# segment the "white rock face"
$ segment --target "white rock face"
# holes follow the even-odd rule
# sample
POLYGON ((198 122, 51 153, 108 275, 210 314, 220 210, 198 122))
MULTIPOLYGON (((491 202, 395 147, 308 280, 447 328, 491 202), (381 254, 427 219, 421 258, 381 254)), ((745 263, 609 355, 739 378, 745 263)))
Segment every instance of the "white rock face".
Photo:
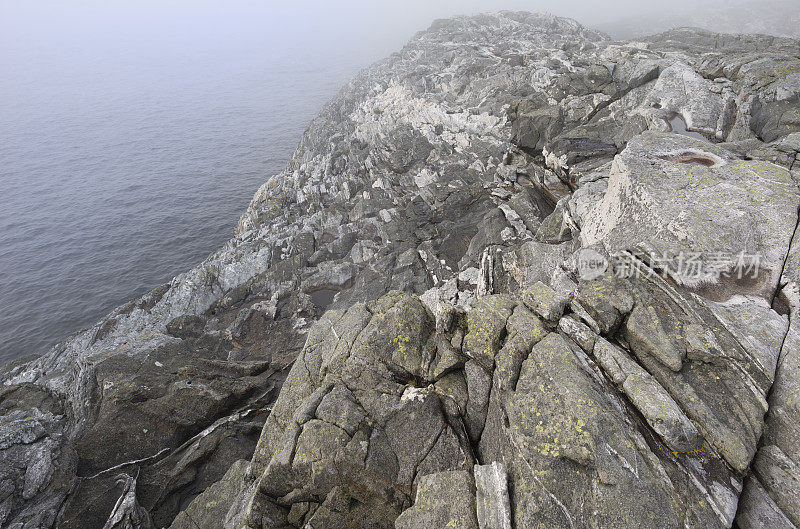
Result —
POLYGON ((476 465, 474 470, 476 483, 476 501, 479 529, 511 529, 511 512, 507 484, 507 474, 504 466, 497 461, 489 465, 476 465))

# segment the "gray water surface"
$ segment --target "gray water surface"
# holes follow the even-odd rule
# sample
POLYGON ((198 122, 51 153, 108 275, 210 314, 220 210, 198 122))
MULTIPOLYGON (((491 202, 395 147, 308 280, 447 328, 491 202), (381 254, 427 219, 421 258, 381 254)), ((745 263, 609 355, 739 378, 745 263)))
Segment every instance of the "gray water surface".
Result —
POLYGON ((302 35, 279 30, 280 21, 253 20, 240 14, 201 21, 148 21, 79 20, 70 26, 54 20, 8 20, 0 24, 0 362, 44 352, 49 346, 90 325, 118 305, 139 296, 199 263, 231 236, 238 218, 259 186, 284 167, 309 121, 346 81, 385 52, 317 41, 306 43, 302 35), (224 39, 209 35, 209 31, 225 32, 224 39))

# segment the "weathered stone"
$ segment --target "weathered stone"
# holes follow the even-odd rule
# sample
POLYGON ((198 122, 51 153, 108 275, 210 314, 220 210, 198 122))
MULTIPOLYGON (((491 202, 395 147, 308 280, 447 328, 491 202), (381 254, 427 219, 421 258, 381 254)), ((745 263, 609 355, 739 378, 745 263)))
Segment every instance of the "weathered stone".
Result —
POLYGON ((491 296, 482 299, 479 303, 467 316, 467 333, 464 340, 463 350, 488 372, 492 372, 494 368, 494 360, 497 353, 501 348, 506 335, 506 324, 517 302, 506 296, 491 296))
POLYGON ((727 300, 735 294, 750 294, 772 299, 797 220, 800 191, 787 169, 763 162, 734 160, 722 149, 684 136, 647 132, 633 139, 622 153, 615 158, 606 195, 592 213, 581 231, 582 244, 589 245, 602 241, 610 253, 629 250, 657 260, 667 259, 667 272, 676 282, 695 288, 701 288, 715 299, 727 300), (685 259, 690 254, 710 259, 715 255, 728 256, 728 264, 723 263, 721 272, 734 272, 731 276, 679 265, 681 256, 685 259), (742 269, 743 279, 735 272, 736 256, 742 253, 759 256, 759 262, 742 269))
POLYGON ((178 514, 169 529, 209 529, 223 527, 227 528, 233 525, 235 514, 228 519, 228 513, 235 501, 250 484, 246 477, 248 462, 244 460, 237 460, 223 477, 195 498, 187 508, 178 514))
MULTIPOLYGON (((515 526, 526 527, 545 521, 557 525, 577 525, 589 517, 599 521, 629 519, 631 524, 644 523, 653 527, 679 527, 678 515, 667 498, 677 498, 681 493, 661 480, 664 470, 636 432, 611 403, 612 398, 601 382, 583 368, 587 359, 570 348, 565 340, 555 333, 535 345, 524 365, 516 390, 500 397, 502 409, 507 410, 508 422, 488 426, 481 440, 481 455, 489 460, 504 460, 508 466, 515 526), (638 468, 638 479, 628 479, 632 468, 638 468), (652 502, 647 509, 642 509, 642 501, 652 502), (586 501, 592 504, 590 514, 586 501)), ((703 515, 707 523, 722 527, 711 512, 703 515)), ((490 406, 490 415, 499 412, 490 406)))
POLYGON ((791 459, 776 446, 769 446, 760 448, 753 463, 753 468, 758 479, 765 489, 771 491, 771 496, 780 510, 796 525, 800 516, 800 500, 796 493, 800 488, 800 466, 791 459))
POLYGON ((465 372, 468 391, 468 401, 466 407, 466 412, 464 418, 467 431, 473 442, 479 439, 484 427, 488 410, 489 400, 492 382, 492 376, 485 371, 478 363, 471 361, 465 365, 465 372))
POLYGON ((591 353, 595 348, 596 341, 598 337, 589 327, 571 317, 566 317, 559 320, 558 330, 568 336, 586 352, 591 353))
POLYGON ((522 294, 522 299, 524 304, 548 322, 557 322, 560 318, 569 300, 567 296, 563 295, 559 295, 556 291, 541 282, 538 282, 530 288, 525 290, 522 294))
POLYGON ((351 393, 343 386, 337 385, 325 396, 316 408, 316 417, 323 421, 343 429, 348 435, 352 437, 365 417, 365 413, 355 401, 351 393))
POLYGON ((103 529, 153 529, 153 525, 148 512, 139 505, 136 495, 136 479, 122 473, 116 478, 117 482, 122 488, 122 493, 103 529))
POLYGON ((795 525, 788 519, 764 489, 757 479, 751 478, 747 482, 739 501, 739 508, 736 519, 738 526, 742 529, 758 529, 767 527, 777 529, 796 529, 795 525))
POLYGON ((756 527, 766 519, 776 527, 791 527, 800 525, 800 517, 796 501, 800 487, 800 439, 796 425, 800 414, 800 383, 800 334, 794 321, 783 342, 782 354, 770 398, 770 408, 767 420, 767 428, 754 464, 754 473, 747 480, 739 515, 742 519, 742 528, 756 527))
POLYGON ((512 139, 519 147, 536 152, 541 152, 542 147, 551 139, 560 133, 564 124, 564 118, 560 107, 549 102, 546 96, 540 94, 532 98, 519 101, 509 111, 513 124, 512 131, 512 139))
MULTIPOLYGON (((413 485, 431 473, 472 468, 473 458, 464 425, 468 416, 474 387, 464 383, 464 372, 451 372, 431 386, 419 387, 414 385, 427 370, 423 366, 433 358, 421 356, 435 340, 433 322, 418 298, 393 292, 373 303, 367 313, 357 306, 345 313, 331 311, 311 330, 306 347, 292 369, 264 429, 254 460, 254 470, 262 474, 250 503, 255 506, 276 503, 290 509, 301 502, 321 505, 306 522, 334 526, 341 524, 367 528, 377 521, 393 522, 409 499, 413 485), (351 326, 335 333, 328 331, 346 323, 351 326), (371 512, 366 518, 362 509, 371 512)), ((255 523, 260 511, 251 506, 243 519, 255 523)), ((470 362, 479 373, 483 368, 470 362)))
POLYGON ((428 475, 423 478, 418 485, 414 505, 399 516, 395 523, 395 529, 426 529, 434 527, 455 527, 467 529, 478 529, 478 525, 475 511, 475 488, 472 477, 467 471, 452 471, 428 475))
POLYGON ((680 452, 688 452, 695 449, 700 445, 702 440, 697 430, 666 391, 661 387, 649 373, 643 372, 628 376, 623 383, 623 389, 633 403, 643 414, 651 426, 661 437, 670 449, 680 452))
POLYGON ((653 307, 636 306, 626 323, 626 332, 632 348, 635 352, 650 355, 657 359, 666 367, 673 371, 678 372, 682 367, 682 353, 677 345, 672 342, 663 329, 660 320, 653 307))
POLYGON ((614 332, 623 318, 632 310, 634 302, 624 283, 607 274, 593 280, 580 282, 574 297, 574 301, 580 304, 597 324, 600 331, 605 334, 610 334, 614 332))
POLYGON ((800 131, 800 112, 798 108, 800 104, 800 97, 796 96, 792 98, 768 102, 762 102, 758 100, 754 103, 752 111, 751 129, 764 142, 772 142, 789 134, 800 131))
POLYGON ((549 332, 539 319, 523 305, 518 305, 508 320, 507 325, 508 335, 503 346, 496 356, 495 365, 495 380, 499 388, 504 390, 513 388, 516 384, 522 364, 527 357, 533 345, 545 337, 549 332))
MULTIPOLYGON (((767 407, 764 395, 765 388, 769 387, 771 374, 756 355, 743 348, 743 343, 727 330, 724 322, 717 318, 711 306, 695 298, 681 297, 674 291, 647 283, 632 283, 636 286, 637 307, 627 321, 625 337, 639 364, 654 377, 678 405, 683 412, 697 427, 708 443, 735 469, 743 471, 752 459, 763 430, 763 417, 767 407), (724 362, 708 363, 704 361, 683 359, 679 372, 666 366, 669 351, 683 351, 684 327, 699 321, 715 330, 715 338, 724 352, 724 362)), ((763 344, 765 350, 779 350, 780 342, 763 344)))

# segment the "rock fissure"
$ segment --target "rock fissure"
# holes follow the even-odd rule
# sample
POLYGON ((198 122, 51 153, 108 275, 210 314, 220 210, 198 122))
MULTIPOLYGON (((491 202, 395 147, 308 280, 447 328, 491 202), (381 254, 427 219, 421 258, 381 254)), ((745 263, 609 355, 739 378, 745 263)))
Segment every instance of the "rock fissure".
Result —
POLYGON ((165 453, 170 452, 170 448, 164 448, 157 453, 141 459, 124 462, 103 470, 92 475, 79 478, 83 480, 91 480, 121 469, 130 466, 157 460, 165 453))

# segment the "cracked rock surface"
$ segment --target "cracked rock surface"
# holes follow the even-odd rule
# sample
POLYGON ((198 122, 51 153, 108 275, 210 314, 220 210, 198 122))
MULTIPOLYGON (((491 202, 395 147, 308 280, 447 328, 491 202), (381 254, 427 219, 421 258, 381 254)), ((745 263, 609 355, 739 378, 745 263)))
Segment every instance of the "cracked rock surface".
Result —
POLYGON ((287 168, 260 188, 228 243, 196 268, 117 310, 36 360, 4 367, 0 392, 0 527, 20 529, 77 528, 273 529, 465 527, 748 528, 800 526, 800 331, 797 316, 800 305, 800 172, 800 41, 680 29, 630 42, 613 41, 572 21, 542 14, 502 13, 437 21, 399 52, 359 74, 312 122, 287 168), (715 270, 671 269, 663 256, 714 258, 715 270), (742 276, 726 255, 759 255, 758 263, 742 276))

